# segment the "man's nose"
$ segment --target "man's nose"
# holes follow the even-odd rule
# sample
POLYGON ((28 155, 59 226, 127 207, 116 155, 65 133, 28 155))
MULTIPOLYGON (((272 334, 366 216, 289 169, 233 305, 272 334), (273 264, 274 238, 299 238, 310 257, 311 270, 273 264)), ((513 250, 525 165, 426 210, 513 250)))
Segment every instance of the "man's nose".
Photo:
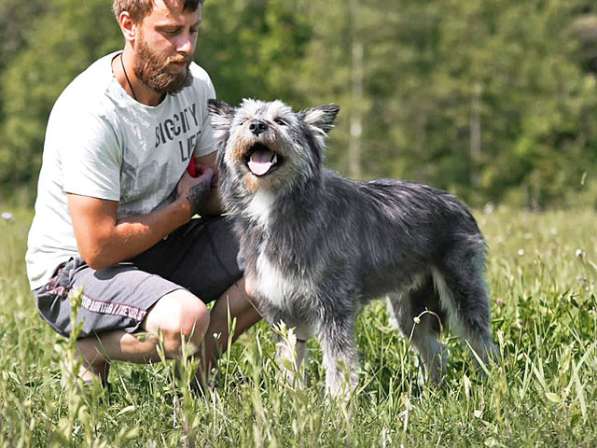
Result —
POLYGON ((181 35, 177 43, 177 52, 189 55, 193 53, 194 48, 195 40, 194 36, 190 33, 186 33, 181 35))
POLYGON ((260 120, 254 120, 250 123, 249 127, 250 131, 256 136, 258 136, 262 133, 266 131, 268 127, 266 123, 260 120))

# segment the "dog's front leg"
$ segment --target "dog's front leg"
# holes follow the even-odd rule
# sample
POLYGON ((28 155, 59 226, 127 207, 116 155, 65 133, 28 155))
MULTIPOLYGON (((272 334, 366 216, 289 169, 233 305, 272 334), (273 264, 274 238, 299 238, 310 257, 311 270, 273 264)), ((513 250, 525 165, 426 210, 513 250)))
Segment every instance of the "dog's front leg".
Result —
POLYGON ((326 372, 326 392, 333 397, 340 398, 347 400, 356 388, 358 384, 359 365, 358 354, 354 331, 354 322, 332 322, 324 327, 320 334, 320 341, 323 354, 323 361, 326 372))
POLYGON ((290 328, 281 331, 278 339, 276 355, 277 363, 280 368, 285 379, 290 385, 303 387, 304 383, 304 375, 301 374, 301 366, 305 357, 306 349, 306 342, 311 333, 306 328, 298 327, 296 328, 290 328))

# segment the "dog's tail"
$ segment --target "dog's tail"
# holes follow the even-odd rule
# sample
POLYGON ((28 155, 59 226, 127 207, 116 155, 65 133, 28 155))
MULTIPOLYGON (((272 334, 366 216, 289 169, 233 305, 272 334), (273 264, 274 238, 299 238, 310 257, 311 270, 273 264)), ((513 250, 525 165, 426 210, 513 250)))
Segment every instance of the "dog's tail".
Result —
POLYGON ((442 265, 432 267, 431 271, 435 289, 439 297, 441 306, 448 316, 448 325, 451 330, 465 341, 473 353, 473 356, 483 368, 490 359, 497 357, 498 352, 492 341, 491 333, 489 295, 484 276, 485 249, 481 240, 480 244, 470 245, 464 249, 445 257, 442 265))

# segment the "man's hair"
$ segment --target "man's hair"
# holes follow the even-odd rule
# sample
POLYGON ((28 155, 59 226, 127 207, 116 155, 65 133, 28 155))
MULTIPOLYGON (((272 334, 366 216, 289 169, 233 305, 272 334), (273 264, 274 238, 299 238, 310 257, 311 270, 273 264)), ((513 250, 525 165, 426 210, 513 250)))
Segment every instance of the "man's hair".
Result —
MULTIPOLYGON (((127 11, 135 23, 141 22, 146 16, 152 12, 155 0, 113 0, 113 10, 117 19, 122 11, 127 11)), ((180 0, 183 5, 183 11, 196 11, 199 6, 203 4, 204 0, 180 0)), ((167 4, 172 2, 174 0, 162 0, 167 4)))

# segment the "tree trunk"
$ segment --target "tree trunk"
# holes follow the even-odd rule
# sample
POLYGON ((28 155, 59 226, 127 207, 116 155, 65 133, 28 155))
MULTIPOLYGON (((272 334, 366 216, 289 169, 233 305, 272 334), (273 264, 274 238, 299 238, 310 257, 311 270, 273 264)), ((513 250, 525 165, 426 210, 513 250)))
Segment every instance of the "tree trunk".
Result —
POLYGON ((349 176, 359 180, 362 176, 362 140, 363 118, 362 112, 364 104, 363 92, 364 76, 364 66, 363 62, 364 46, 358 35, 357 19, 358 15, 356 0, 350 0, 351 45, 351 95, 350 134, 348 161, 348 166, 349 176))
POLYGON ((480 183, 479 174, 482 152, 482 135, 481 112, 481 99, 482 87, 478 82, 474 85, 471 103, 471 110, 469 127, 470 139, 470 166, 469 179, 471 186, 478 187, 480 183))

